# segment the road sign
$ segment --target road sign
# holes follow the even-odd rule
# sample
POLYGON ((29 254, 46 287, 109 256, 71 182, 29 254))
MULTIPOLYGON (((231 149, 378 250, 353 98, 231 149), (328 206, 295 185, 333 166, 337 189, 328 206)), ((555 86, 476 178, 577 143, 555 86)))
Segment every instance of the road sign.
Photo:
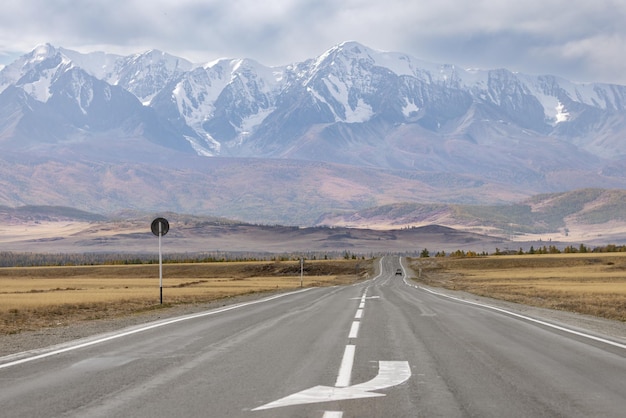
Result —
POLYGON ((156 236, 162 236, 166 235, 169 230, 169 222, 164 218, 160 217, 153 220, 151 225, 151 229, 152 233, 156 236))
POLYGON ((153 220, 151 224, 151 230, 154 235, 158 236, 159 250, 159 278, 160 298, 160 302, 162 305, 163 301, 162 278, 162 261, 161 238, 162 236, 166 235, 169 230, 169 222, 164 218, 160 217, 153 220))

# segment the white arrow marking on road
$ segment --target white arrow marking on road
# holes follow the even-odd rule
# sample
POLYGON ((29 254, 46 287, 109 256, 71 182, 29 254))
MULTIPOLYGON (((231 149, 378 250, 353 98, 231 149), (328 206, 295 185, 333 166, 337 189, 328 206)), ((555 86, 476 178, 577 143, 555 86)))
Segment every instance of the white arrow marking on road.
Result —
POLYGON ((288 396, 278 400, 253 409, 253 411, 303 404, 364 398, 379 397, 385 396, 385 394, 372 392, 401 384, 408 380, 412 374, 408 362, 404 361, 380 361, 378 375, 370 381, 364 383, 346 387, 317 386, 288 396))

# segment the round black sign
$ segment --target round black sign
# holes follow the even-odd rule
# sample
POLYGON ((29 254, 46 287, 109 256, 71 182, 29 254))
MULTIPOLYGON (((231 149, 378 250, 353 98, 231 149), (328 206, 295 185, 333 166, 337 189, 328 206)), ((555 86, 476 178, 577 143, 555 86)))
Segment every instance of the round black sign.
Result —
POLYGON ((169 222, 164 218, 160 217, 153 220, 151 226, 151 230, 153 234, 157 236, 161 235, 162 236, 166 235, 169 230, 169 222))

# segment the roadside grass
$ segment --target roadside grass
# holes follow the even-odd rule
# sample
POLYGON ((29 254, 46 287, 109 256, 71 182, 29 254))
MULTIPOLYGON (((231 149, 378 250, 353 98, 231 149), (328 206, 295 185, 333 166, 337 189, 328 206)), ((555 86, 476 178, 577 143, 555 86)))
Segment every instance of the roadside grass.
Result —
MULTIPOLYGON (((139 265, 0 268, 0 335, 65 325, 78 321, 117 317, 170 307, 174 305, 203 303, 247 294, 288 290, 300 288, 300 261, 271 261, 267 262, 231 262, 163 265, 163 305, 160 304, 158 265, 139 265)), ((325 260, 321 261, 306 261, 303 278, 303 287, 340 285, 353 283, 370 275, 373 267, 371 260, 325 260)))
POLYGON ((452 258, 448 257, 436 258, 412 259, 411 266, 418 276, 415 280, 426 285, 464 291, 482 296, 534 306, 574 312, 622 321, 626 321, 626 254, 618 253, 588 254, 527 255, 515 256, 496 256, 465 258, 452 258))

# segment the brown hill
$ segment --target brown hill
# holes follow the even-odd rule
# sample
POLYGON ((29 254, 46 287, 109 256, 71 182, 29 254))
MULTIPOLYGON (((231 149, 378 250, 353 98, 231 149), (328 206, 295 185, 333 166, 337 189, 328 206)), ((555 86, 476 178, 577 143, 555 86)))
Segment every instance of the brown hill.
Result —
MULTIPOLYGON (((425 227, 391 230, 319 227, 304 228, 281 226, 252 225, 212 218, 180 215, 169 213, 164 215, 170 222, 170 231, 162 238, 163 251, 167 253, 204 253, 217 252, 259 254, 294 253, 323 255, 348 253, 365 256, 391 252, 417 254, 424 248, 434 251, 454 251, 458 249, 493 252, 497 248, 506 248, 506 240, 434 225, 425 227)), ((0 251, 51 253, 156 253, 158 246, 157 239, 150 231, 151 214, 131 218, 105 221, 66 220, 50 221, 33 221, 0 226, 0 251)))
POLYGON ((421 204, 409 203, 386 205, 346 214, 330 214, 320 219, 320 224, 357 228, 366 226, 371 228, 384 229, 439 224, 465 231, 498 236, 517 241, 550 240, 567 242, 606 243, 626 243, 626 190, 581 189, 569 192, 538 195, 516 204, 498 205, 421 204))

